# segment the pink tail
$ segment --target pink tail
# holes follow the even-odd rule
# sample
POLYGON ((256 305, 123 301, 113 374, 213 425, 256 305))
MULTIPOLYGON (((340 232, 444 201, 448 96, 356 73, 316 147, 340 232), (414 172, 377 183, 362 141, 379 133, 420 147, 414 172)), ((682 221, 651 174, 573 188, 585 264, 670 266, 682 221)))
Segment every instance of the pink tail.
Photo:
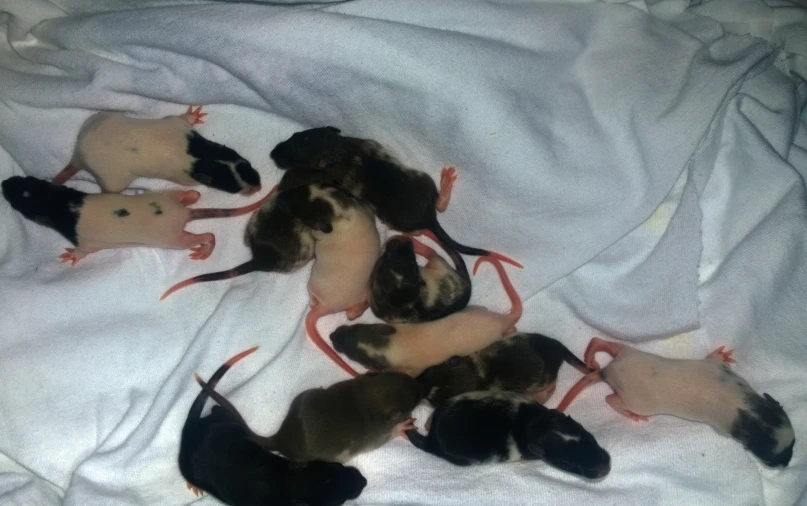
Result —
POLYGON ((251 213, 259 209, 277 190, 277 184, 268 194, 259 200, 253 203, 243 207, 226 209, 220 208, 199 208, 190 210, 190 217, 189 221, 201 219, 232 217, 238 216, 251 213))
POLYGON ((563 412, 580 393, 586 388, 592 384, 602 381, 602 378, 599 370, 588 374, 579 380, 567 393, 556 408, 559 411, 563 412))
POLYGON ((512 306, 510 313, 511 319, 510 326, 514 327, 522 315, 523 308, 521 300, 518 294, 512 284, 503 266, 497 257, 489 256, 479 257, 475 263, 473 270, 474 276, 479 266, 483 262, 491 263, 496 269, 499 275, 505 291, 510 299, 512 306))
POLYGON ((311 310, 306 318, 305 324, 306 330, 315 345, 351 376, 358 376, 359 374, 338 355, 323 339, 316 328, 316 324, 319 317, 315 310, 311 310))

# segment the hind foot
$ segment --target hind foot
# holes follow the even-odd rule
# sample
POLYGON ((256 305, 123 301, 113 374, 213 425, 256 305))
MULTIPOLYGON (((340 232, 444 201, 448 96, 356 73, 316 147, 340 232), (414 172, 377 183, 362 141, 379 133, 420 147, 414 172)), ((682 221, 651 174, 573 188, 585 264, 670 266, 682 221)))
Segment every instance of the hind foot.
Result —
POLYGON ((188 232, 183 232, 182 242, 193 252, 189 254, 189 258, 193 260, 205 260, 211 255, 215 247, 215 237, 212 233, 198 234, 192 234, 188 232))
POLYGON ((65 248, 66 252, 62 254, 58 257, 61 263, 71 263, 71 267, 76 265, 77 262, 86 257, 87 253, 82 251, 78 249, 70 248, 65 248))
POLYGON ((186 482, 186 488, 191 491, 194 495, 198 497, 202 495, 204 495, 204 491, 203 491, 199 488, 189 482, 186 482))
POLYGON ((453 186, 457 179, 457 172, 454 166, 444 166, 441 173, 440 193, 436 205, 437 211, 441 213, 446 211, 450 201, 453 186))
POLYGON ((184 206, 188 206, 194 204, 199 200, 201 195, 198 191, 192 190, 186 191, 176 191, 172 193, 174 197, 178 203, 184 206))
POLYGON ((369 306, 368 302, 365 301, 361 303, 346 309, 345 313, 349 321, 352 321, 360 317, 366 310, 369 306))
POLYGON ((192 127, 198 124, 202 124, 205 122, 201 119, 209 114, 203 113, 202 110, 203 106, 199 106, 195 109, 190 104, 187 110, 183 117, 192 127))
POLYGON ((616 411, 624 416, 625 416, 636 422, 646 422, 650 419, 646 416, 639 415, 627 409, 622 400, 615 394, 609 394, 605 399, 608 404, 616 411))
POLYGON ((717 361, 718 363, 730 365, 738 362, 733 358, 733 350, 725 348, 725 346, 721 346, 715 350, 708 355, 705 359, 717 361))
POLYGON ((416 418, 410 418, 398 424, 397 424, 393 430, 393 435, 398 436, 408 439, 408 436, 406 435, 406 431, 411 430, 418 430, 417 426, 413 423, 416 421, 416 418))

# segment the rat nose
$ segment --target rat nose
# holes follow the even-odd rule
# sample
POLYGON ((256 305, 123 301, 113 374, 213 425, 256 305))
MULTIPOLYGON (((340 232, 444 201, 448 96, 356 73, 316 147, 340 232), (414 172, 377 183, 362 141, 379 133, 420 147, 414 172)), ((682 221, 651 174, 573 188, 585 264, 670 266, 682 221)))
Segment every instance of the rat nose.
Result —
POLYGON ((598 470, 596 477, 597 478, 603 478, 609 474, 610 470, 610 464, 606 464, 598 470))

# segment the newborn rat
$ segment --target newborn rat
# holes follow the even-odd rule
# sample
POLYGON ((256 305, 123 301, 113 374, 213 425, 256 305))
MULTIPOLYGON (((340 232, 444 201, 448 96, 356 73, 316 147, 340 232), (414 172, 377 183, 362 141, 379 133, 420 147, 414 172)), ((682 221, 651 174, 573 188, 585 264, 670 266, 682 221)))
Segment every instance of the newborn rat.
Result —
MULTIPOLYGON (((179 456, 180 471, 188 482, 188 487, 197 495, 202 491, 206 491, 221 501, 232 506, 284 505, 336 506, 358 497, 366 485, 366 480, 357 469, 339 463, 315 461, 306 464, 294 463, 268 451, 249 439, 249 435, 240 422, 221 406, 214 406, 207 417, 200 416, 208 394, 202 389, 190 409, 182 433, 179 456)), ((211 378, 208 385, 213 389, 224 374, 234 363, 253 352, 255 347, 233 357, 220 367, 211 378)))
POLYGON ((279 169, 289 169, 279 184, 281 190, 306 184, 318 183, 340 187, 352 195, 369 203, 380 220, 394 229, 404 232, 429 231, 446 247, 462 253, 480 256, 491 256, 520 267, 517 262, 496 253, 463 245, 453 240, 440 225, 437 219, 437 211, 444 212, 449 204, 452 186, 456 179, 456 170, 452 167, 443 168, 439 193, 433 179, 427 174, 404 166, 376 141, 342 136, 339 129, 328 126, 298 132, 279 144, 271 151, 270 156, 279 169))
POLYGON ((522 308, 521 302, 499 261, 490 257, 481 257, 477 260, 476 267, 483 261, 491 262, 497 270, 512 304, 510 314, 500 314, 478 306, 469 306, 458 312, 436 321, 416 323, 376 324, 361 324, 339 327, 329 336, 335 349, 367 367, 376 370, 397 370, 415 376, 419 375, 425 368, 442 363, 455 355, 464 356, 478 351, 501 339, 506 335, 515 331, 515 325, 521 316, 522 308))
MULTIPOLYGON (((277 205, 279 195, 275 195, 262 205, 258 211, 252 215, 247 225, 245 236, 245 242, 251 251, 252 257, 249 261, 228 270, 199 275, 173 285, 160 297, 161 301, 177 290, 197 283, 229 279, 256 271, 289 273, 297 270, 313 259, 315 241, 312 229, 277 205)), ((293 190, 297 193, 307 192, 306 187, 293 190)), ((316 216, 311 216, 309 220, 315 220, 316 216)))
POLYGON ((591 479, 602 478, 610 472, 610 456, 597 442, 594 437, 572 418, 513 392, 471 392, 454 397, 436 408, 427 424, 428 435, 424 436, 415 430, 406 431, 412 445, 459 466, 521 460, 541 460, 558 469, 591 479))
POLYGON ((471 355, 462 357, 455 356, 443 363, 426 369, 417 379, 423 384, 428 400, 435 406, 457 395, 471 391, 500 390, 532 395, 542 405, 551 397, 555 390, 557 377, 561 364, 565 361, 584 374, 590 373, 584 363, 559 341, 540 334, 519 333, 507 337, 471 355))
POLYGON ((55 230, 76 246, 60 256, 61 261, 73 265, 90 253, 105 249, 139 246, 178 249, 191 249, 190 259, 207 259, 216 245, 213 233, 195 234, 183 230, 187 222, 199 219, 238 216, 256 211, 271 194, 248 206, 230 209, 189 209, 185 207, 198 201, 200 194, 195 191, 176 191, 148 192, 134 196, 114 194, 89 194, 32 177, 14 176, 2 182, 2 192, 13 208, 32 221, 55 230))
POLYGON ((306 330, 314 343, 345 371, 354 376, 358 374, 323 340, 316 327, 317 320, 322 316, 345 311, 350 321, 361 316, 368 306, 370 275, 380 252, 380 241, 374 218, 366 206, 339 189, 318 185, 308 185, 284 191, 278 196, 278 205, 311 228, 315 240, 314 251, 315 260, 308 285, 311 309, 305 321, 306 330))
POLYGON ((370 306, 377 317, 389 323, 412 323, 436 320, 458 311, 467 306, 471 296, 471 282, 464 260, 456 251, 446 249, 456 266, 456 270, 452 269, 448 263, 431 248, 405 235, 397 235, 387 241, 373 271, 371 279, 370 306), (428 262, 422 267, 417 264, 416 254, 427 258, 428 262))
POLYGON ((191 128, 196 124, 204 122, 200 119, 208 114, 201 112, 201 106, 194 110, 190 105, 185 114, 157 119, 138 119, 112 112, 100 112, 89 117, 80 129, 77 142, 71 162, 51 182, 59 186, 81 170, 86 170, 94 175, 104 192, 117 193, 123 190, 137 177, 165 179, 179 184, 192 186, 199 183, 231 193, 250 195, 260 190, 260 176, 250 163, 232 149, 207 139, 191 128))
POLYGON ((781 405, 767 393, 760 397, 744 379, 732 372, 728 364, 733 363, 732 352, 721 346, 702 360, 669 359, 635 349, 626 345, 594 338, 589 344, 584 356, 585 362, 593 371, 572 387, 556 409, 563 411, 581 391, 591 384, 604 380, 616 392, 606 397, 606 402, 619 413, 636 421, 647 421, 649 415, 666 414, 709 424, 720 434, 729 436, 738 441, 765 464, 772 467, 785 467, 791 459, 795 440, 793 427, 781 405), (597 351, 604 351, 615 358, 602 370, 594 358, 597 351))
POLYGON ((317 460, 332 462, 346 462, 356 455, 379 447, 397 435, 404 435, 404 431, 415 428, 410 413, 422 400, 422 388, 416 380, 401 373, 385 372, 381 373, 369 373, 336 383, 327 388, 317 388, 304 391, 294 399, 285 418, 276 434, 269 437, 258 436, 251 430, 233 405, 207 385, 197 375, 197 380, 213 399, 238 418, 251 435, 251 439, 270 451, 278 451, 293 461, 302 462, 317 460))

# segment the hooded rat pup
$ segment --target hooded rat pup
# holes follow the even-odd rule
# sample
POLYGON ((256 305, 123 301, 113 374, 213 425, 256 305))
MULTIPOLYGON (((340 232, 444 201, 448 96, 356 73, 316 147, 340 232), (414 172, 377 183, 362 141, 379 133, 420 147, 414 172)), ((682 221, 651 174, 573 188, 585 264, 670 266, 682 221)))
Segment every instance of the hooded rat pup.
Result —
POLYGON ((198 201, 200 194, 195 191, 177 191, 149 192, 133 196, 113 194, 88 194, 68 187, 56 185, 33 177, 14 176, 2 182, 2 192, 13 208, 32 221, 55 230, 76 246, 60 256, 61 261, 74 265, 88 254, 106 249, 140 246, 176 249, 191 249, 190 259, 204 260, 209 257, 216 245, 213 233, 193 234, 184 230, 186 223, 193 220, 237 216, 250 213, 259 208, 272 192, 258 201, 245 207, 230 209, 189 209, 185 207, 198 201))
POLYGON ((252 432, 237 410, 229 401, 213 390, 197 376, 197 380, 209 395, 238 419, 249 432, 253 440, 269 451, 278 451, 294 462, 306 462, 316 460, 331 462, 346 462, 356 455, 378 448, 392 438, 414 428, 411 412, 422 400, 422 388, 416 380, 404 374, 386 372, 382 373, 369 373, 336 383, 327 388, 317 388, 304 391, 294 399, 285 418, 276 434, 269 437, 262 437, 252 432))
POLYGON ((513 392, 470 392, 452 398, 437 407, 427 423, 428 436, 424 436, 415 430, 406 431, 412 445, 459 466, 521 460, 542 460, 553 467, 591 479, 602 478, 610 472, 610 456, 597 442, 594 437, 572 418, 513 392))
POLYGON ((445 167, 442 172, 439 193, 433 179, 425 173, 404 166, 376 141, 342 136, 339 129, 329 126, 297 132, 271 150, 270 157, 280 169, 288 170, 278 186, 281 190, 312 183, 318 183, 340 187, 352 195, 369 203, 380 220, 394 229, 404 232, 429 231, 444 247, 466 254, 495 257, 502 261, 521 267, 517 262, 496 253, 463 245, 453 240, 440 225, 437 219, 437 212, 444 212, 449 204, 452 186, 456 179, 456 170, 452 167, 445 167))
POLYGON ((323 340, 316 327, 317 320, 323 316, 344 311, 351 320, 359 317, 368 308, 369 284, 371 273, 380 252, 380 240, 373 215, 364 205, 341 190, 320 185, 308 185, 281 192, 278 197, 278 206, 307 225, 312 231, 315 241, 315 260, 308 285, 311 309, 305 322, 307 332, 316 345, 349 374, 354 376, 358 374, 323 340))
POLYGON ((478 306, 469 306, 458 312, 436 321, 419 323, 375 324, 361 324, 339 327, 329 336, 335 349, 368 368, 379 370, 397 370, 417 377, 427 367, 439 364, 456 355, 462 356, 471 354, 485 348, 494 342, 515 331, 515 325, 521 316, 522 308, 521 302, 502 265, 498 260, 488 257, 480 257, 477 261, 474 272, 482 261, 490 262, 497 270, 513 307, 509 314, 500 314, 478 306))
POLYGON ((558 372, 562 363, 566 362, 585 375, 590 372, 582 361, 559 341, 540 334, 519 333, 512 335, 492 344, 485 349, 464 357, 455 356, 443 363, 426 369, 417 379, 423 384, 427 399, 434 405, 438 405, 457 395, 471 391, 494 390, 510 391, 531 395, 543 405, 555 391, 558 372))
MULTIPOLYGON (((227 504, 234 506, 253 506, 258 504, 327 506, 340 505, 359 496, 367 482, 357 469, 337 463, 316 461, 305 464, 297 464, 266 450, 252 440, 240 421, 220 406, 214 406, 208 416, 200 416, 208 395, 203 389, 190 408, 182 433, 179 456, 180 471, 188 482, 188 488, 196 494, 205 491, 227 504)), ((256 351, 257 346, 233 357, 218 369, 209 381, 209 387, 213 389, 229 368, 242 358, 256 351)))
POLYGON ((456 271, 431 248, 405 235, 397 235, 387 241, 372 273, 371 286, 370 306, 376 316, 388 323, 412 323, 436 320, 458 311, 467 306, 471 296, 471 286, 470 277, 462 256, 452 250, 447 250, 456 266, 456 271), (427 258, 428 262, 422 267, 417 264, 416 254, 427 258))
POLYGON ((245 243, 251 249, 252 258, 245 263, 224 271, 203 274, 182 281, 172 286, 161 296, 160 301, 178 290, 198 283, 229 279, 253 272, 276 272, 287 273, 296 271, 313 259, 315 239, 311 228, 278 206, 278 195, 273 195, 252 216, 247 225, 245 236, 245 243))
POLYGON ((556 409, 564 411, 579 393, 588 386, 603 380, 616 392, 606 397, 606 401, 614 410, 635 421, 647 421, 649 415, 666 414, 709 424, 718 434, 730 436, 738 441, 765 464, 772 467, 786 467, 791 458, 795 441, 793 426, 779 402, 766 393, 761 396, 741 377, 732 372, 728 364, 733 363, 732 352, 721 346, 702 360, 671 359, 638 350, 623 344, 592 338, 583 357, 589 368, 595 371, 589 374, 572 387, 556 409), (595 359, 595 354, 602 350, 614 358, 605 368, 601 369, 595 359))
POLYGON ((123 190, 137 177, 164 179, 183 185, 193 186, 200 183, 226 192, 250 195, 260 190, 260 176, 250 163, 232 149, 207 139, 194 130, 192 126, 204 122, 200 119, 208 114, 201 112, 201 106, 194 110, 190 105, 185 114, 157 119, 135 119, 119 113, 105 112, 96 113, 87 119, 81 128, 71 162, 52 180, 52 184, 61 185, 81 170, 86 170, 94 175, 104 192, 117 193, 123 190))

